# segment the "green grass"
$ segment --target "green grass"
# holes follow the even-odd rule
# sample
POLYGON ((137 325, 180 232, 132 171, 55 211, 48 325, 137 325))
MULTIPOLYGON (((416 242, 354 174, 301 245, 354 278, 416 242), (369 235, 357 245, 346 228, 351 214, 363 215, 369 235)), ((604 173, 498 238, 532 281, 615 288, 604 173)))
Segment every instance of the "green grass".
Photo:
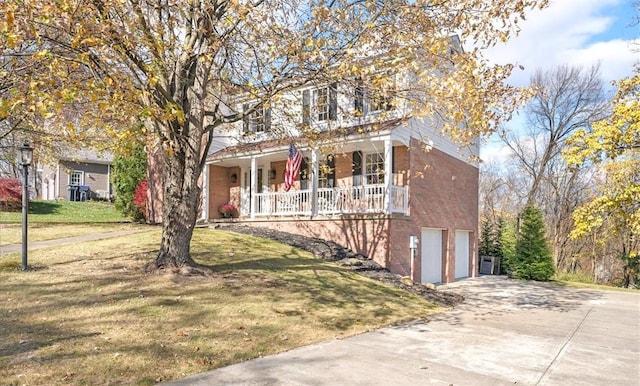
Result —
POLYGON ((617 287, 613 285, 599 284, 595 283, 595 279, 592 275, 584 273, 569 273, 559 272, 554 276, 553 280, 556 284, 564 286, 570 286, 584 288, 610 290, 625 292, 639 292, 640 290, 627 288, 617 287))
POLYGON ((3 384, 153 384, 328 339, 344 337, 405 321, 423 318, 441 310, 422 298, 369 279, 329 262, 313 258, 309 253, 268 240, 210 229, 195 229, 192 245, 193 258, 210 272, 203 276, 146 273, 143 267, 155 257, 161 229, 152 230, 123 237, 31 251, 29 264, 35 269, 28 272, 18 271, 19 254, 0 256, 0 378, 3 384))
POLYGON ((556 280, 551 280, 558 285, 563 286, 570 286, 580 288, 584 288, 600 290, 609 290, 621 292, 626 292, 639 293, 640 289, 626 288, 609 285, 590 283, 575 281, 554 279, 556 280))
MULTIPOLYGON (((116 210, 112 203, 97 201, 76 202, 62 201, 41 201, 34 201, 30 203, 28 219, 28 223, 103 223, 128 222, 129 220, 116 210)), ((21 212, 0 212, 0 223, 21 223, 21 212)))

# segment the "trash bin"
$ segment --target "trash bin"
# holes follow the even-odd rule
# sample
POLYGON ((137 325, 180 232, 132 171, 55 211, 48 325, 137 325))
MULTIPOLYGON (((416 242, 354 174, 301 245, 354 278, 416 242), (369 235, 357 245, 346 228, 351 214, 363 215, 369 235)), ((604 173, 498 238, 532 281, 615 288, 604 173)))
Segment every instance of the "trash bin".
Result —
POLYGON ((499 264, 499 258, 494 256, 480 256, 480 265, 479 274, 485 274, 489 275, 498 274, 499 264))
POLYGON ((68 200, 71 201, 79 201, 80 199, 80 190, 78 185, 68 185, 68 200))
POLYGON ((87 185, 80 185, 79 188, 79 201, 86 201, 89 197, 89 186, 87 185))

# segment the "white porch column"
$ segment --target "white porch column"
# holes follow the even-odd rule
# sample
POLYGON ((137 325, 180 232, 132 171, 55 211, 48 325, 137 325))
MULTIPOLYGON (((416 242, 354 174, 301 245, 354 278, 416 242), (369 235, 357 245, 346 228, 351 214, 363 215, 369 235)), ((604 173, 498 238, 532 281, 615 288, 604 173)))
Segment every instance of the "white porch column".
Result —
POLYGON ((257 198, 256 193, 258 192, 257 185, 258 178, 257 177, 257 159, 255 156, 251 158, 250 181, 250 188, 251 202, 250 206, 251 208, 250 217, 254 219, 257 208, 257 198))
POLYGON ((393 172, 392 167, 393 163, 392 156, 392 143, 391 138, 387 137, 384 141, 384 160, 385 164, 384 168, 385 176, 384 180, 386 185, 385 189, 384 202, 384 213, 389 214, 391 213, 391 198, 393 182, 393 172))
POLYGON ((209 165, 205 164, 204 169, 202 173, 202 201, 201 220, 207 221, 209 218, 209 193, 208 195, 209 189, 209 165))
POLYGON ((319 160, 318 149, 314 148, 311 151, 311 158, 312 170, 311 177, 312 175, 311 188, 311 216, 317 216, 318 212, 318 207, 317 203, 318 199, 317 195, 318 191, 319 171, 319 160))
POLYGON ((55 182, 55 192, 53 199, 56 200, 57 200, 59 196, 63 196, 60 193, 60 162, 58 162, 56 167, 55 182))

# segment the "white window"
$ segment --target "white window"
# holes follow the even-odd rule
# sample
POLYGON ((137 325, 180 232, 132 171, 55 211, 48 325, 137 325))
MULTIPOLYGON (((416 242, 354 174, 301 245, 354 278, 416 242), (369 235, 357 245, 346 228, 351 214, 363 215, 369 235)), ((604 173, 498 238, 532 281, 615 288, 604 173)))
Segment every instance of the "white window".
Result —
POLYGON ((265 112, 263 108, 257 110, 250 115, 249 120, 249 131, 257 133, 258 132, 262 132, 266 131, 265 128, 265 112))
MULTIPOLYGON (((266 132, 270 130, 270 117, 271 119, 270 109, 267 107, 262 107, 245 116, 243 124, 243 133, 259 133, 266 132)), ((245 112, 251 107, 246 103, 243 108, 245 112)))
POLYGON ((394 102, 393 91, 395 87, 393 83, 393 79, 389 79, 384 81, 366 82, 359 80, 354 93, 354 111, 356 116, 361 116, 373 113, 383 112, 392 110, 394 106, 394 102))
POLYGON ((383 91, 378 92, 369 92, 367 95, 366 101, 369 112, 373 112, 390 111, 392 108, 392 99, 391 94, 383 91))
POLYGON ((318 88, 311 90, 303 90, 302 95, 302 112, 303 124, 309 125, 315 122, 323 122, 337 120, 337 83, 333 83, 327 86, 318 88))
POLYGON ((320 162, 319 169, 318 188, 331 188, 335 187, 335 160, 333 155, 329 155, 325 161, 320 162))
POLYGON ((329 119, 329 89, 326 87, 314 90, 313 91, 313 95, 312 110, 317 121, 325 121, 329 119))
POLYGON ((365 184, 384 184, 384 159, 382 155, 378 153, 369 153, 365 155, 364 171, 365 177, 365 184))
POLYGON ((81 171, 73 171, 69 176, 69 185, 83 185, 83 177, 84 173, 81 171))

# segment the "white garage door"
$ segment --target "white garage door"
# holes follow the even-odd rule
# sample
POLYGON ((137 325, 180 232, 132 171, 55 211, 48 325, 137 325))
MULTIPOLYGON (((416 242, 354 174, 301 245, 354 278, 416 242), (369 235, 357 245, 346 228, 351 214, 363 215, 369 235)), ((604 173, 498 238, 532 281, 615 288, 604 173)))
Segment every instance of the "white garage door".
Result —
POLYGON ((426 283, 440 283, 442 280, 442 230, 438 229, 422 228, 421 243, 421 282, 426 283))
POLYGON ((470 231, 455 231, 455 278, 463 278, 469 276, 469 243, 470 231))

